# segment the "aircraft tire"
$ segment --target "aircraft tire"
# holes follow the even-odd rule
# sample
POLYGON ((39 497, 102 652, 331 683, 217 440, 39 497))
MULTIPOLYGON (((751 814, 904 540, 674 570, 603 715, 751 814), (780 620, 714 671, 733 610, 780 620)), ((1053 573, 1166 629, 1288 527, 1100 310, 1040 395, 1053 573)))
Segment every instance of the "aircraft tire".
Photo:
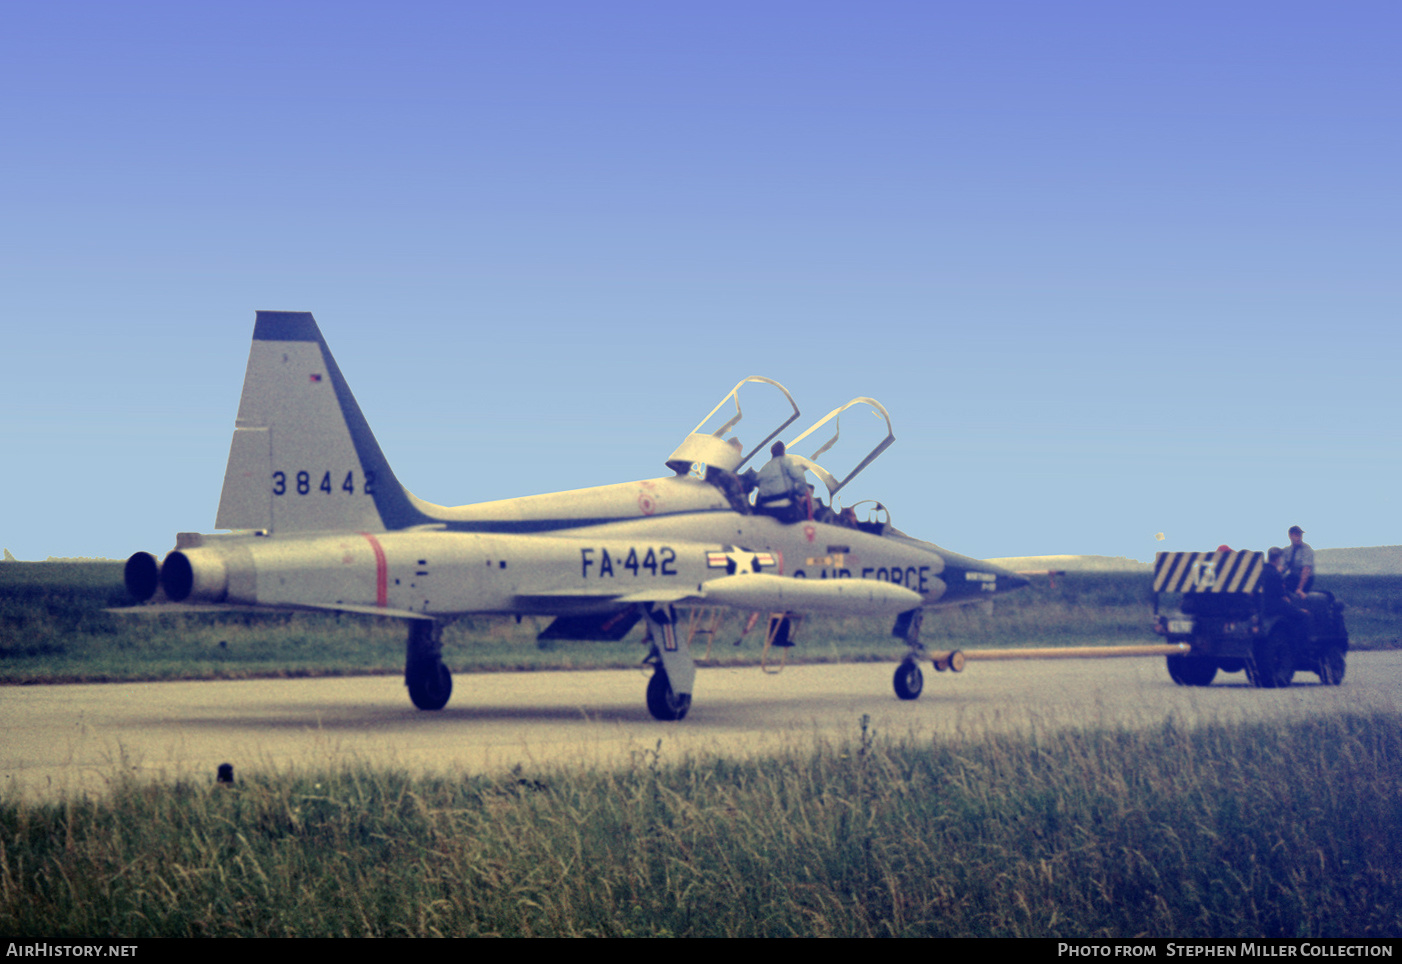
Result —
POLYGON ((1322 684, 1328 686, 1337 686, 1341 684, 1344 678, 1346 670, 1346 660, 1343 648, 1337 645, 1330 645, 1323 652, 1320 657, 1317 671, 1322 684))
POLYGON ((431 668, 416 674, 408 680, 408 687, 411 700, 416 708, 427 711, 441 710, 448 703, 452 692, 452 680, 450 670, 441 662, 435 662, 431 668))
POLYGON ((1184 686, 1209 686, 1217 674, 1217 662, 1209 657, 1178 655, 1169 655, 1167 659, 1168 673, 1175 683, 1184 686))
POLYGON ((660 665, 654 672, 649 681, 646 692, 646 702, 649 711, 654 718, 660 721, 679 721, 686 716, 691 704, 691 694, 676 694, 672 689, 669 678, 660 665))
POLYGON ((893 682, 896 695, 902 700, 913 700, 918 698, 923 690, 923 674, 918 664, 913 660, 904 660, 898 667, 894 675, 893 682))

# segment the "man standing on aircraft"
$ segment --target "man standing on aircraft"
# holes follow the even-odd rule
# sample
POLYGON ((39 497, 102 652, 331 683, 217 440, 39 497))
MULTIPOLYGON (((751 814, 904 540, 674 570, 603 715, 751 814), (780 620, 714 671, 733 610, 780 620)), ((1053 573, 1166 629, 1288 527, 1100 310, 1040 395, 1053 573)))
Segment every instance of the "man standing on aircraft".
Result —
POLYGON ((1312 548, 1303 541, 1303 529, 1296 524, 1287 531, 1291 546, 1284 553, 1283 565, 1285 570, 1284 583, 1287 590, 1302 597, 1308 593, 1312 585, 1314 570, 1314 557, 1312 548))
POLYGON ((771 447, 771 460, 758 472, 757 483, 756 510, 772 515, 781 522, 790 523, 807 515, 805 504, 809 490, 804 468, 791 456, 787 455, 783 441, 776 441, 771 447))

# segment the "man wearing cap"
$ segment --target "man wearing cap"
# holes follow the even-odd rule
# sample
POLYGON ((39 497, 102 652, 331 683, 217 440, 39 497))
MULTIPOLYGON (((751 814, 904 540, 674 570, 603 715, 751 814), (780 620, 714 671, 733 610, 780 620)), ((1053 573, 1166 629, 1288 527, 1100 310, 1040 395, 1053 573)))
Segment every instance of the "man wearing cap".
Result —
POLYGON ((1303 597, 1308 593, 1313 582, 1314 564, 1314 556, 1312 548, 1303 541, 1303 529, 1296 524, 1287 531, 1291 546, 1284 551, 1282 562, 1285 571, 1284 584, 1287 591, 1303 597))

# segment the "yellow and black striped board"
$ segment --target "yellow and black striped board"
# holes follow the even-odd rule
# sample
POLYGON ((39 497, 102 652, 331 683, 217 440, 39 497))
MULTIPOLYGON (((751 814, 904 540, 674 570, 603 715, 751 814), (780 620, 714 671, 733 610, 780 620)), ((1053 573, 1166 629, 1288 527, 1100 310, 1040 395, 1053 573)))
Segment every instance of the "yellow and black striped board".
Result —
POLYGON ((1154 592, 1250 593, 1255 591, 1265 564, 1263 552, 1257 551, 1210 551, 1206 552, 1161 552, 1156 554, 1154 577, 1154 592))

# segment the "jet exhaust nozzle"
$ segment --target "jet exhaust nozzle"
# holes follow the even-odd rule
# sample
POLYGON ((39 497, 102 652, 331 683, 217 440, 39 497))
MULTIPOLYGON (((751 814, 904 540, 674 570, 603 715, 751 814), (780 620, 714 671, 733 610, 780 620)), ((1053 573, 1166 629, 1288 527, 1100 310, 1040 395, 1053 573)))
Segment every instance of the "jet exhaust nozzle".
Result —
POLYGON ((168 554, 160 570, 160 584, 172 602, 182 602, 191 599, 202 602, 222 602, 227 594, 228 575, 223 559, 216 553, 206 550, 195 549, 186 551, 176 550, 168 554))
POLYGON ((135 553, 127 560, 124 570, 124 583, 129 593, 139 602, 145 602, 153 598, 160 584, 160 566, 155 556, 145 551, 135 553))

